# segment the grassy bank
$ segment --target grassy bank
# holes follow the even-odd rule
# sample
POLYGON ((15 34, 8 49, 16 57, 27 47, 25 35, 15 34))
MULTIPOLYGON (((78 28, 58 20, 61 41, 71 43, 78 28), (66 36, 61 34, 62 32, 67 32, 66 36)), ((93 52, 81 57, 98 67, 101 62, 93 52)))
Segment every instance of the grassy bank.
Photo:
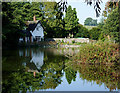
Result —
POLYGON ((104 41, 98 41, 97 43, 93 44, 86 44, 81 46, 80 48, 80 52, 74 56, 73 55, 73 60, 77 61, 75 62, 83 63, 87 63, 92 64, 96 63, 101 64, 111 64, 109 65, 118 64, 119 62, 119 44, 111 42, 112 41, 107 40, 106 41, 102 42, 104 41))

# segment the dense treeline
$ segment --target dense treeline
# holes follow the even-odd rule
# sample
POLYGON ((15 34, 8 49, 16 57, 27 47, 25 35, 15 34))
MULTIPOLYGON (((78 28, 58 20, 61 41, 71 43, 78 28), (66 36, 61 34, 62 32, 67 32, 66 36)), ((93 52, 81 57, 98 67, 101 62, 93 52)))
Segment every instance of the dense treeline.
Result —
POLYGON ((29 20, 29 21, 33 20, 33 15, 36 15, 37 18, 42 19, 42 12, 40 8, 39 9, 40 4, 39 3, 35 3, 21 2, 3 2, 2 5, 2 21, 3 19, 2 24, 2 35, 3 45, 7 45, 5 46, 12 45, 17 45, 18 41, 18 40, 21 35, 20 31, 24 29, 25 29, 25 22, 29 20))
POLYGON ((105 38, 107 38, 115 42, 119 42, 119 16, 118 7, 117 7, 112 11, 111 11, 107 18, 107 19, 102 18, 100 23, 99 23, 97 27, 93 27, 90 31, 89 29, 89 37, 90 39, 99 40, 103 40, 104 42, 105 38))
MULTIPOLYGON (((113 40, 116 42, 118 42, 118 38, 119 22, 118 18, 119 16, 118 9, 117 7, 112 10, 109 14, 107 19, 98 24, 97 28, 92 28, 94 29, 89 30, 82 25, 78 23, 79 19, 77 17, 77 13, 75 8, 72 9, 71 5, 70 7, 69 5, 66 11, 65 16, 62 16, 65 14, 61 11, 62 9, 61 5, 60 7, 56 2, 16 2, 3 2, 2 5, 2 20, 3 18, 2 25, 3 23, 2 35, 3 45, 7 46, 10 45, 17 45, 19 38, 22 34, 21 35, 21 30, 23 30, 26 28, 25 23, 27 21, 32 21, 34 15, 36 16, 36 20, 40 20, 43 25, 45 29, 44 34, 45 34, 45 38, 48 37, 63 37, 61 38, 68 37, 85 37, 96 40, 100 39, 104 40, 105 37, 108 36, 113 40)), ((92 23, 96 23, 96 21, 92 20, 95 21, 92 23)))
MULTIPOLYGON (((43 25, 45 29, 44 33, 45 35, 45 37, 66 37, 74 30, 72 29, 76 29, 77 25, 78 25, 78 21, 76 13, 76 10, 71 8, 70 12, 71 10, 71 16, 72 14, 70 22, 72 22, 70 30, 68 28, 69 24, 69 20, 65 20, 70 16, 66 16, 67 17, 63 18, 63 12, 61 12, 61 9, 59 5, 58 6, 56 2, 31 2, 33 3, 25 2, 3 2, 2 4, 2 8, 3 30, 2 28, 3 36, 2 34, 3 40, 3 45, 17 45, 18 40, 21 35, 20 31, 25 29, 26 28, 25 23, 27 21, 33 21, 33 17, 34 15, 36 16, 36 20, 40 20, 43 25)), ((67 10, 69 13, 69 8, 67 10)), ((76 32, 75 30, 73 31, 76 32)), ((71 7, 70 5, 69 7, 71 7)), ((65 14, 67 15, 67 13, 65 14)))

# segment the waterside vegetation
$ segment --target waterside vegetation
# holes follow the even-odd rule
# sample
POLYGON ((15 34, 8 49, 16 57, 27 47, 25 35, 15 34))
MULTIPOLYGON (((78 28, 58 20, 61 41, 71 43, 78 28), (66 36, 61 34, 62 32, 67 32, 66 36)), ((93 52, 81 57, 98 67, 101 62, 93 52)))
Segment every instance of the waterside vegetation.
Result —
POLYGON ((79 63, 86 64, 84 63, 93 64, 95 63, 100 64, 107 64, 112 65, 119 64, 120 57, 119 56, 119 44, 117 43, 113 43, 112 41, 106 40, 104 42, 102 41, 98 41, 98 42, 93 44, 91 43, 92 44, 80 45, 82 46, 78 49, 80 50, 79 53, 78 53, 74 56, 72 57, 74 61, 78 62, 79 63))

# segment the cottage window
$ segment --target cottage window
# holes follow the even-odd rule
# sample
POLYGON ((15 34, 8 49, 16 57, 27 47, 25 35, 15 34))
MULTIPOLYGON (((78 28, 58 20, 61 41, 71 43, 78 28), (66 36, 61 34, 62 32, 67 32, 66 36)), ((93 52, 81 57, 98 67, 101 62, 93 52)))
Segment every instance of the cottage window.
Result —
POLYGON ((36 36, 36 41, 38 41, 36 42, 41 41, 40 36, 36 36))

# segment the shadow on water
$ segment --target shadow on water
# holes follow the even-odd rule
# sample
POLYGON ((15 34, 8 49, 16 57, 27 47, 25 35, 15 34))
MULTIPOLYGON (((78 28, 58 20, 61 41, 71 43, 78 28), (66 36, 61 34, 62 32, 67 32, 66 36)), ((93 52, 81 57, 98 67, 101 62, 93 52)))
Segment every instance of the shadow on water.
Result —
MULTIPOLYGON (((15 93, 22 91, 23 92, 30 91, 34 91, 44 89, 53 89, 55 90, 56 88, 64 83, 63 77, 65 77, 65 78, 69 85, 73 82, 75 82, 76 81, 77 73, 79 73, 79 78, 83 79, 81 80, 86 80, 90 82, 94 81, 96 84, 101 85, 104 83, 105 85, 110 91, 120 89, 120 87, 119 82, 120 84, 119 77, 120 73, 119 70, 120 70, 119 66, 109 66, 89 65, 79 65, 74 62, 69 62, 69 59, 65 57, 67 51, 74 51, 76 50, 72 49, 73 50, 67 49, 66 53, 65 50, 53 49, 27 48, 26 49, 22 49, 9 51, 3 51, 2 68, 2 92, 4 93, 8 93, 8 92, 12 93, 16 92, 15 93)), ((70 52, 69 52, 70 54, 72 53, 70 52)))

